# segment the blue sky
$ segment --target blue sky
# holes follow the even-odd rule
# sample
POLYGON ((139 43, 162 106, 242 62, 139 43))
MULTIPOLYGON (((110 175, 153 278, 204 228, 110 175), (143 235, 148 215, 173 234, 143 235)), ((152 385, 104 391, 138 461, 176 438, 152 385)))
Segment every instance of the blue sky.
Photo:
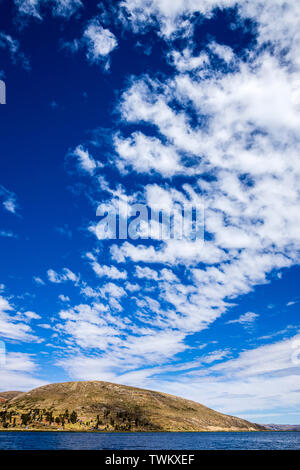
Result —
POLYGON ((0 390, 17 389, 26 390, 46 383, 73 380, 104 380, 159 390, 193 399, 220 411, 263 423, 299 423, 300 386, 299 283, 300 213, 299 209, 300 85, 300 6, 292 0, 200 0, 124 0, 120 2, 82 2, 78 0, 1 0, 0 5, 0 78, 6 83, 7 103, 0 106, 0 257, 0 337, 6 349, 6 362, 0 366, 0 390), (205 240, 177 239, 100 240, 96 233, 98 205, 110 213, 120 202, 129 209, 135 202, 169 211, 175 204, 205 207, 205 240))

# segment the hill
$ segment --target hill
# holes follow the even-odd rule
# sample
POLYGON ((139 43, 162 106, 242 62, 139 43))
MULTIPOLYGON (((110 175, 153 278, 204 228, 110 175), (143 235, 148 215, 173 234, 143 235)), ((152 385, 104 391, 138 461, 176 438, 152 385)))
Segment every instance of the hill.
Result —
POLYGON ((284 425, 270 424, 266 424, 265 426, 268 430, 277 431, 300 431, 300 425, 284 425))
POLYGON ((0 392, 0 402, 2 402, 2 403, 7 401, 23 393, 24 392, 16 391, 7 391, 5 392, 0 392))
POLYGON ((238 418, 222 414, 208 408, 198 403, 163 393, 99 381, 73 382, 51 384, 37 388, 12 398, 0 406, 0 425, 5 429, 37 429, 127 431, 254 431, 265 430, 263 426, 257 425, 238 418))

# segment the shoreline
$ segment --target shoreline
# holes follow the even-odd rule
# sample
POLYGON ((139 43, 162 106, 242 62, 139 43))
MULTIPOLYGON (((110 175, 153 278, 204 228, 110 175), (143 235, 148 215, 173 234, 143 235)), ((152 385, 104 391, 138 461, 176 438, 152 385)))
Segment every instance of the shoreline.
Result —
POLYGON ((233 430, 203 431, 126 431, 108 431, 86 430, 68 430, 46 429, 0 429, 0 433, 3 432, 22 432, 26 433, 31 432, 42 432, 73 433, 81 433, 114 434, 152 434, 167 433, 171 434, 180 433, 184 434, 191 433, 199 434, 200 433, 206 434, 211 433, 238 433, 236 434, 245 433, 260 433, 258 432, 267 433, 275 433, 282 432, 286 433, 293 432, 300 432, 300 430, 251 430, 237 431, 233 430))

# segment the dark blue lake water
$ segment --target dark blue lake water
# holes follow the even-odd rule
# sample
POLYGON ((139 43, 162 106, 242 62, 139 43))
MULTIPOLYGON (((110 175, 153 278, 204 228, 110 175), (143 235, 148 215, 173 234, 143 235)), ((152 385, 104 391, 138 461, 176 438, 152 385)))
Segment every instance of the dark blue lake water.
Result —
POLYGON ((300 432, 252 432, 237 433, 233 432, 189 433, 81 433, 59 432, 0 432, 0 449, 13 450, 39 449, 46 450, 57 450, 61 449, 74 450, 132 450, 136 449, 165 450, 171 449, 182 450, 208 450, 212 449, 233 450, 239 449, 244 450, 273 450, 300 449, 300 432))

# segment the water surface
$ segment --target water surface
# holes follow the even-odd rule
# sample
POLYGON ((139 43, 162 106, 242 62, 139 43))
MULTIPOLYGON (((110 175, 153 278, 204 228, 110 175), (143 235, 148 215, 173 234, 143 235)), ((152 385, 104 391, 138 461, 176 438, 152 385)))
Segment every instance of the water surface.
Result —
POLYGON ((46 432, 0 432, 0 450, 11 450, 85 450, 154 450, 167 450, 171 449, 182 450, 210 450, 214 449, 225 450, 296 450, 300 450, 300 432, 222 432, 186 433, 120 433, 46 432))

